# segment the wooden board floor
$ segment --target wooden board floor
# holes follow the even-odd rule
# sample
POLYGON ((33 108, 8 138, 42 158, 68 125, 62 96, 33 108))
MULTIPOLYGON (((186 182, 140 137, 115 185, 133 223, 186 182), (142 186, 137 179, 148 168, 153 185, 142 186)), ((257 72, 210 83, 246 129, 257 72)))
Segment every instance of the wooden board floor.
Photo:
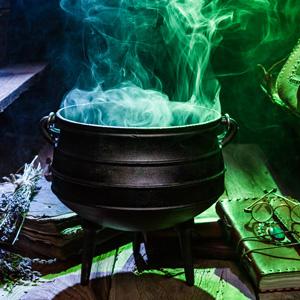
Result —
POLYGON ((183 270, 182 268, 172 269, 151 270, 138 273, 135 267, 131 244, 128 244, 116 250, 95 258, 92 271, 92 281, 90 287, 83 287, 79 285, 80 273, 80 268, 77 266, 61 274, 46 276, 44 283, 40 283, 35 287, 18 287, 9 295, 3 293, 1 297, 9 297, 5 299, 22 299, 26 300, 55 299, 107 299, 111 300, 116 299, 216 299, 252 299, 253 291, 242 274, 233 262, 208 261, 196 262, 195 277, 195 287, 189 287, 185 284, 183 270))
MULTIPOLYGON (((0 299, 44 300, 49 299, 106 299, 110 300, 125 299, 205 299, 227 299, 231 300, 250 299, 255 299, 255 294, 252 285, 244 271, 233 261, 199 259, 195 261, 195 287, 188 287, 185 283, 185 279, 182 267, 175 268, 151 269, 138 274, 134 261, 131 243, 94 258, 92 270, 92 280, 90 286, 84 288, 79 284, 80 274, 80 264, 60 273, 44 276, 35 286, 29 285, 18 286, 9 294, 1 289, 0 294, 0 299)), ((225 149, 224 154, 227 169, 226 178, 226 193, 222 196, 231 198, 252 197, 263 195, 263 190, 277 187, 258 148, 252 145, 233 145, 225 149)), ((259 295, 261 299, 300 299, 300 293, 294 292, 287 293, 276 293, 259 295)), ((212 220, 217 218, 213 207, 203 214, 203 220, 212 220)), ((199 223, 202 217, 196 218, 199 223)), ((142 248, 142 254, 145 255, 142 248)))

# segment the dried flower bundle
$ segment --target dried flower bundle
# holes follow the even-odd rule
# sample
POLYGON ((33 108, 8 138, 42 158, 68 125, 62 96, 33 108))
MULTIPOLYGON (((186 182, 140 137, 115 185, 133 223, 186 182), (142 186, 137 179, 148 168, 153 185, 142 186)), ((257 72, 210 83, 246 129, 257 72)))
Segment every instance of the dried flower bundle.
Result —
POLYGON ((25 164, 24 170, 23 174, 10 175, 10 178, 6 177, 2 178, 6 181, 11 183, 16 186, 14 192, 2 195, 2 202, 0 208, 0 241, 13 244, 17 239, 26 216, 29 210, 31 200, 33 196, 37 189, 37 182, 40 178, 42 174, 42 169, 39 163, 37 167, 34 167, 34 164, 37 158, 36 156, 33 161, 29 164, 25 164))
POLYGON ((33 261, 30 258, 22 257, 19 255, 0 249, 0 283, 6 290, 11 291, 13 287, 17 284, 21 284, 27 282, 35 282, 42 275, 38 272, 32 270, 32 265, 33 261))
MULTIPOLYGON (((2 195, 0 205, 0 242, 7 244, 14 244, 18 237, 26 216, 29 210, 32 198, 37 189, 37 183, 42 175, 42 169, 39 163, 37 167, 33 167, 38 157, 35 157, 33 161, 29 164, 25 164, 24 170, 23 174, 10 175, 10 177, 2 178, 6 181, 12 183, 15 187, 14 191, 6 194, 2 195)), ((0 283, 10 290, 15 284, 24 282, 25 281, 34 281, 39 278, 39 273, 32 270, 32 261, 28 258, 24 258, 19 255, 0 249, 0 283)))

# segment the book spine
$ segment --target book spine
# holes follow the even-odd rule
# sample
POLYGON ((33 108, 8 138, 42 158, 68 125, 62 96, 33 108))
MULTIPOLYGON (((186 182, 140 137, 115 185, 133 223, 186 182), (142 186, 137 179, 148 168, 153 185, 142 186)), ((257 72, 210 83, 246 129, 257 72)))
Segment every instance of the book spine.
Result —
POLYGON ((226 212, 226 207, 225 209, 226 202, 219 200, 216 205, 216 211, 219 216, 223 226, 222 227, 224 234, 226 238, 235 248, 236 258, 241 266, 245 269, 254 283, 255 286, 259 287, 259 283, 261 278, 261 275, 258 267, 253 259, 251 254, 244 255, 245 252, 250 251, 246 244, 242 241, 242 237, 236 229, 229 216, 226 212))

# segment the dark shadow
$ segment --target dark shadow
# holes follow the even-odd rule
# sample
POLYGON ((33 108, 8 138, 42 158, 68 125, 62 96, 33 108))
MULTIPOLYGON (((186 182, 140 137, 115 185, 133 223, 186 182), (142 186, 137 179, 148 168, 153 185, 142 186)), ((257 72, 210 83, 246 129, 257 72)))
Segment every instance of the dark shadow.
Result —
POLYGON ((43 116, 48 115, 50 111, 56 111, 62 98, 63 87, 57 88, 58 82, 51 78, 52 71, 48 69, 37 83, 24 93, 0 114, 0 154, 1 158, 0 167, 0 178, 16 171, 23 166, 25 162, 30 162, 46 142, 41 133, 39 121, 43 116))
POLYGON ((148 274, 136 275, 132 273, 120 273, 114 275, 112 278, 108 276, 108 277, 97 278, 92 280, 89 287, 84 287, 78 284, 69 287, 57 294, 53 299, 57 300, 74 299, 108 299, 111 294, 113 299, 131 300, 138 299, 204 299, 214 299, 211 295, 196 286, 190 287, 184 282, 174 278, 170 278, 155 274, 148 274))

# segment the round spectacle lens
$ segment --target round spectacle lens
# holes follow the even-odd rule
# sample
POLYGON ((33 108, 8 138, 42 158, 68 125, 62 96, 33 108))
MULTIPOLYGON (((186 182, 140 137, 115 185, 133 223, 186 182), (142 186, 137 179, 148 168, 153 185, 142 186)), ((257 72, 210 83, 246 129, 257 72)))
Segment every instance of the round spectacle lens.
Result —
POLYGON ((273 214, 273 210, 270 204, 269 204, 265 202, 260 202, 253 206, 252 211, 252 217, 258 222, 265 222, 269 220, 272 216, 273 214))
POLYGON ((290 217, 291 216, 290 213, 291 215, 291 210, 289 206, 290 205, 284 204, 282 204, 278 206, 275 209, 275 214, 279 216, 286 216, 290 217))
POLYGON ((298 204, 294 206, 291 211, 291 219, 296 223, 300 223, 300 204, 298 204))

